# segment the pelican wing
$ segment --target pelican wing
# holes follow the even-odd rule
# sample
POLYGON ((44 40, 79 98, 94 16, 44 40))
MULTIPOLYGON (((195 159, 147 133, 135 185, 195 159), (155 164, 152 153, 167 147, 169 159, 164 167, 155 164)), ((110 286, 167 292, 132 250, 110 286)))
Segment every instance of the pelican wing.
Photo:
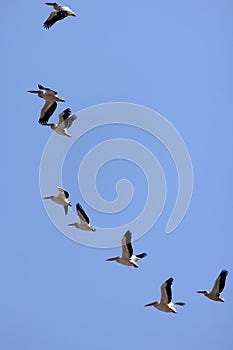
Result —
POLYGON ((69 198, 69 193, 60 187, 58 185, 57 188, 59 191, 59 195, 57 195, 61 198, 65 199, 69 198))
POLYGON ((214 294, 215 295, 219 296, 222 291, 223 291, 225 284, 226 279, 228 272, 229 271, 223 270, 222 270, 219 275, 215 281, 212 291, 210 293, 214 294))
POLYGON ((59 124, 61 124, 67 120, 71 113, 71 112, 70 108, 68 108, 66 109, 59 114, 59 124))
POLYGON ((78 215, 80 219, 81 220, 87 223, 88 225, 90 222, 89 217, 87 215, 80 204, 78 202, 76 205, 77 216, 78 215))
POLYGON ((68 205, 65 205, 64 207, 65 215, 69 214, 68 213, 68 205))
POLYGON ((45 101, 45 103, 41 111, 40 118, 38 122, 43 125, 47 123, 49 119, 52 115, 56 109, 57 107, 57 102, 53 102, 45 101))
POLYGON ((132 236, 132 235, 131 231, 128 230, 124 235, 121 241, 122 249, 122 257, 126 259, 129 259, 133 254, 133 250, 131 242, 132 236))
POLYGON ((48 29, 58 21, 64 19, 66 16, 67 18, 67 13, 65 11, 59 10, 60 11, 55 11, 50 14, 50 15, 44 23, 43 25, 45 29, 48 29))
POLYGON ((72 124, 77 118, 75 115, 72 115, 72 116, 65 120, 64 124, 66 125, 64 125, 66 129, 69 129, 70 128, 72 124))
POLYGON ((171 286, 173 282, 173 278, 170 278, 164 282, 161 286, 161 298, 160 302, 164 304, 169 304, 171 302, 172 298, 172 293, 171 286))
POLYGON ((38 84, 38 88, 41 90, 45 90, 45 91, 53 93, 54 95, 58 95, 56 94, 59 93, 49 88, 47 88, 43 86, 40 84, 38 84))
POLYGON ((65 6, 61 6, 61 10, 65 12, 67 15, 68 16, 75 16, 76 17, 77 16, 69 7, 65 6))

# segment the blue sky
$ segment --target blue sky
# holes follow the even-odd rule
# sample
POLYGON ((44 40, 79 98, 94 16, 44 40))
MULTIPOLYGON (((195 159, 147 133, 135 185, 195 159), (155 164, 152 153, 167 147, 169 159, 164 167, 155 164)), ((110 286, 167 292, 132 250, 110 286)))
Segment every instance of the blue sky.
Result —
MULTIPOLYGON (((5 3, 2 19, 2 118, 8 116, 2 137, 3 162, 5 173, 3 179, 3 198, 7 198, 7 212, 2 221, 1 284, 0 344, 5 350, 94 349, 140 348, 167 350, 172 346, 181 350, 201 348, 232 350, 233 343, 232 328, 233 297, 232 254, 232 132, 232 17, 233 5, 231 1, 180 1, 106 1, 68 1, 64 3, 78 13, 78 18, 68 18, 47 31, 41 27, 50 10, 42 1, 29 1, 5 3), (148 256, 140 262, 140 269, 127 268, 115 263, 107 263, 105 259, 119 254, 121 248, 97 249, 80 245, 62 235, 51 222, 43 206, 39 185, 39 169, 42 153, 51 133, 51 129, 40 126, 37 122, 42 101, 35 96, 28 94, 26 90, 36 88, 38 82, 54 89, 66 100, 64 108, 70 107, 73 113, 96 104, 111 102, 131 102, 154 109, 168 119, 183 137, 192 159, 195 179, 192 201, 188 212, 179 227, 170 235, 165 235, 165 228, 174 204, 177 188, 177 176, 174 165, 162 144, 145 133, 122 126, 100 128, 76 144, 66 159, 62 182, 70 192, 72 204, 79 200, 90 215, 94 226, 109 224, 109 215, 100 214, 81 199, 76 179, 81 155, 88 152, 94 140, 101 142, 112 137, 131 137, 149 148, 161 162, 168 185, 168 194, 164 210, 157 224, 145 235, 134 243, 135 252, 147 252, 148 256), (144 308, 145 303, 159 299, 161 282, 170 277, 174 277, 173 300, 184 301, 188 304, 175 315, 144 308), (230 270, 224 294, 225 304, 215 303, 195 293, 199 289, 210 289, 222 268, 230 270)), ((110 217, 113 226, 137 215, 145 198, 145 180, 142 173, 133 164, 117 159, 100 172, 97 187, 105 199, 114 199, 114 182, 123 177, 131 179, 135 187, 135 196, 128 212, 110 217)), ((62 110, 63 105, 58 107, 54 117, 62 110)))

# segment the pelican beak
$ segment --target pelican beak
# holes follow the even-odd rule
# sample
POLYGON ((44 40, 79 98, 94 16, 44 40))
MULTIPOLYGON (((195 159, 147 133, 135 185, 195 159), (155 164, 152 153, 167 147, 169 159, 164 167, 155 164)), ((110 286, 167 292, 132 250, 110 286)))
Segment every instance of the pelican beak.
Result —
POLYGON ((105 260, 107 261, 113 261, 117 260, 118 257, 113 257, 115 258, 109 258, 105 260))
POLYGON ((72 224, 68 224, 68 226, 75 226, 77 224, 73 223, 72 224))
POLYGON ((152 306, 154 306, 154 302, 150 303, 147 304, 143 306, 145 307, 152 306))
POLYGON ((28 90, 27 92, 31 93, 35 93, 36 94, 40 92, 37 90, 28 90))
POLYGON ((68 205, 68 206, 72 207, 72 205, 70 201, 68 205))

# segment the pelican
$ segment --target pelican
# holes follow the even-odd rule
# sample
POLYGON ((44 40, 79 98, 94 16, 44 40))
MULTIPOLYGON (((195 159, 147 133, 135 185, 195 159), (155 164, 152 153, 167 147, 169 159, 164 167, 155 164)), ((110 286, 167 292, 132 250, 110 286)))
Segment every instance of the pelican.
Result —
POLYGON ((65 214, 69 213, 68 212, 68 208, 69 206, 71 207, 72 205, 70 201, 68 201, 69 195, 69 193, 65 190, 58 186, 57 187, 57 188, 59 192, 58 196, 49 196, 42 198, 45 199, 50 199, 58 204, 62 205, 64 208, 65 214))
POLYGON ((89 217, 87 215, 80 204, 78 203, 77 202, 76 207, 77 215, 79 216, 80 220, 79 224, 78 222, 67 225, 69 226, 73 226, 79 229, 86 231, 91 231, 95 232, 97 230, 91 226, 90 223, 89 217))
POLYGON ((65 6, 59 4, 54 2, 55 3, 46 2, 45 4, 53 7, 55 11, 51 12, 50 15, 44 23, 43 25, 45 29, 48 29, 58 21, 63 19, 67 17, 68 16, 75 16, 76 18, 76 15, 69 7, 65 6))
POLYGON ((71 112, 72 111, 68 108, 63 111, 63 112, 59 114, 59 119, 58 124, 50 123, 46 123, 43 125, 49 126, 57 133, 61 135, 71 137, 71 136, 67 131, 67 129, 71 127, 72 123, 78 118, 74 115, 70 116, 71 112))
POLYGON ((177 313, 176 309, 175 308, 176 305, 183 306, 186 304, 182 302, 180 302, 172 303, 172 293, 171 286, 174 280, 173 278, 170 278, 164 282, 161 286, 161 298, 160 302, 156 301, 153 302, 145 305, 145 307, 152 306, 153 306, 159 310, 162 311, 166 312, 170 312, 177 313))
POLYGON ((38 95, 38 97, 42 98, 45 100, 45 104, 41 110, 40 118, 38 122, 41 124, 46 124, 48 120, 54 112, 55 111, 57 106, 57 102, 65 102, 65 100, 57 96, 57 92, 48 88, 41 86, 43 85, 38 84, 38 86, 39 90, 28 90, 28 92, 33 93, 38 95))
POLYGON ((224 302, 224 299, 220 297, 220 293, 223 291, 225 284, 226 278, 228 274, 228 271, 224 270, 222 270, 219 275, 215 281, 214 285, 211 291, 209 292, 205 290, 203 291, 197 291, 197 293, 201 293, 205 295, 208 298, 214 301, 219 301, 224 302))
POLYGON ((131 242, 132 238, 132 234, 131 231, 128 230, 124 235, 122 238, 121 242, 122 248, 122 255, 121 257, 119 256, 112 258, 107 259, 106 261, 115 261, 124 265, 129 266, 133 266, 136 268, 138 268, 138 266, 136 262, 137 261, 143 258, 148 255, 146 253, 142 253, 137 255, 133 255, 133 250, 131 242))

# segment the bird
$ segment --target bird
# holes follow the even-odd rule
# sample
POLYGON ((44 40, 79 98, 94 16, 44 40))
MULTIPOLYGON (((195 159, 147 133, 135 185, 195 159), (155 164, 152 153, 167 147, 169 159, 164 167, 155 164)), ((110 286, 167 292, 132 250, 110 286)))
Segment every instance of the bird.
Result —
POLYGON ((180 302, 172 303, 172 293, 171 286, 174 280, 172 277, 168 279, 161 285, 161 298, 159 302, 157 301, 144 305, 145 307, 152 306, 156 308, 161 311, 168 312, 177 313, 176 309, 175 308, 176 305, 183 306, 186 304, 182 302, 180 302))
POLYGON ((57 107, 57 102, 65 102, 65 100, 57 96, 58 93, 55 91, 45 87, 40 84, 38 84, 38 86, 39 90, 28 90, 29 93, 33 93, 38 95, 38 97, 42 98, 45 100, 45 104, 41 110, 40 117, 38 121, 42 125, 46 124, 49 119, 56 109, 57 107))
POLYGON ((52 26, 58 21, 63 19, 69 16, 74 16, 74 17, 78 16, 68 7, 54 2, 52 3, 48 2, 44 3, 49 6, 53 6, 53 7, 55 11, 51 12, 49 16, 45 22, 44 22, 43 26, 45 29, 49 29, 52 26))
POLYGON ((115 261, 121 264, 128 266, 132 266, 136 268, 138 268, 137 261, 147 256, 147 254, 146 253, 142 253, 137 255, 133 255, 133 250, 131 242, 132 238, 132 234, 130 230, 128 230, 123 236, 121 241, 122 249, 122 255, 121 257, 119 256, 107 259, 106 261, 115 261))
POLYGON ((43 199, 50 199, 58 204, 62 205, 64 208, 65 213, 67 216, 68 210, 69 205, 71 207, 72 205, 70 201, 68 199, 69 197, 69 193, 65 190, 58 186, 57 187, 57 188, 59 192, 58 196, 51 196, 43 197, 43 199))
POLYGON ((74 115, 70 116, 71 112, 72 111, 68 108, 59 114, 59 119, 58 124, 51 123, 47 123, 43 124, 46 126, 50 126, 52 130, 61 135, 71 137, 71 136, 67 131, 67 129, 71 127, 72 123, 78 118, 74 115))
POLYGON ((224 302, 224 299, 220 297, 220 295, 224 288, 227 275, 228 275, 228 271, 226 270, 222 270, 215 281, 214 285, 211 291, 209 292, 205 290, 201 291, 197 291, 197 293, 199 293, 203 294, 208 298, 214 301, 219 301, 224 302))
POLYGON ((76 207, 77 215, 79 216, 80 220, 79 224, 78 222, 77 222, 70 224, 67 225, 69 226, 73 226, 79 229, 86 231, 91 231, 95 232, 96 230, 95 228, 90 225, 90 221, 89 218, 85 212, 79 202, 78 204, 77 202, 76 207))

